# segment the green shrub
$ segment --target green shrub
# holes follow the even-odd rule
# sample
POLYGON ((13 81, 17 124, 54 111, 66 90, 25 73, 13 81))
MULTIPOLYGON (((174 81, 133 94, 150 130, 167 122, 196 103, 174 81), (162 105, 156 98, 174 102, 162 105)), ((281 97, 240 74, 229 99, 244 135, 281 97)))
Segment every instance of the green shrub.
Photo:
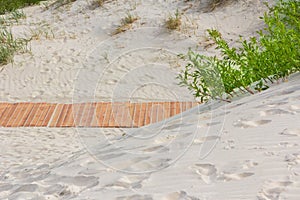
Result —
POLYGON ((0 15, 7 13, 5 12, 10 12, 20 8, 22 8, 26 6, 36 4, 43 0, 0 0, 0 15))
POLYGON ((265 29, 258 31, 259 35, 257 38, 253 37, 248 40, 244 40, 241 36, 241 48, 230 47, 217 30, 208 30, 209 35, 213 39, 221 53, 221 58, 204 56, 190 50, 187 57, 189 61, 184 70, 178 77, 181 81, 180 84, 187 86, 192 91, 195 96, 200 98, 200 101, 206 101, 210 99, 217 99, 228 100, 234 94, 236 90, 246 91, 252 94, 256 91, 264 90, 268 88, 268 83, 276 81, 280 79, 285 79, 291 74, 299 71, 300 67, 300 3, 298 0, 280 1, 273 7, 269 7, 269 11, 262 18, 266 24, 265 29), (248 87, 255 83, 254 89, 248 87))

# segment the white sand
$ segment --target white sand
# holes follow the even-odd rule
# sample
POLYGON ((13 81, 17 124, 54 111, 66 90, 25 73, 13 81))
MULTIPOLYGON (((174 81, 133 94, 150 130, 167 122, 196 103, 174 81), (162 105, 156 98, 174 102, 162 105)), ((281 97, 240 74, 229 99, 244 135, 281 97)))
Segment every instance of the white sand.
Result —
MULTIPOLYGON (((238 199, 300 199, 300 129, 298 124, 300 116, 300 75, 298 74, 285 83, 273 86, 268 90, 256 95, 245 97, 228 104, 213 103, 208 105, 203 105, 163 122, 138 129, 96 129, 0 128, 0 199, 155 199, 238 199)), ((201 41, 199 51, 208 54, 214 53, 213 47, 202 50, 210 41, 205 41, 204 29, 211 27, 218 27, 226 38, 237 38, 239 34, 250 36, 261 23, 257 18, 264 10, 260 1, 244 1, 210 13, 198 14, 196 5, 185 13, 184 18, 186 27, 180 32, 171 33, 162 27, 168 13, 174 13, 177 7, 181 9, 189 6, 181 1, 140 1, 132 2, 117 0, 107 4, 101 9, 89 10, 86 1, 78 0, 70 7, 53 10, 43 11, 38 7, 25 8, 27 19, 13 29, 17 34, 30 33, 30 28, 37 29, 48 23, 55 36, 54 40, 43 38, 31 42, 32 56, 20 55, 16 56, 14 65, 7 65, 0 74, 0 101, 30 101, 65 102, 88 100, 169 100, 189 100, 193 99, 186 89, 178 87, 174 76, 180 69, 177 65, 176 53, 185 53, 188 47, 194 47, 201 41), (133 30, 113 37, 109 36, 121 19, 130 9, 141 18, 135 24, 133 30)))
POLYGON ((300 119, 300 75, 299 74, 288 82, 272 87, 267 91, 251 96, 243 98, 225 106, 220 104, 203 105, 189 111, 180 116, 176 116, 166 121, 138 129, 61 129, 39 128, 1 129, 0 158, 0 199, 7 199, 118 199, 298 199, 300 194, 300 154, 299 150, 300 138, 300 129, 298 123, 300 119))

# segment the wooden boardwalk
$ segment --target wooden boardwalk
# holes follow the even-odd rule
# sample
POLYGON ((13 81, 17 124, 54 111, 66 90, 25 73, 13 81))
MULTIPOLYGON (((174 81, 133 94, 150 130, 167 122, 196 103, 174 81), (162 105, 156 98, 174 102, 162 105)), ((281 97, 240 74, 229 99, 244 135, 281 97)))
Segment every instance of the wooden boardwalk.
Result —
POLYGON ((4 103, 0 103, 0 127, 92 127, 115 128, 121 127, 130 128, 139 127, 158 122, 180 113, 199 104, 196 102, 146 102, 140 103, 118 102, 91 102, 71 104, 41 103, 4 103))

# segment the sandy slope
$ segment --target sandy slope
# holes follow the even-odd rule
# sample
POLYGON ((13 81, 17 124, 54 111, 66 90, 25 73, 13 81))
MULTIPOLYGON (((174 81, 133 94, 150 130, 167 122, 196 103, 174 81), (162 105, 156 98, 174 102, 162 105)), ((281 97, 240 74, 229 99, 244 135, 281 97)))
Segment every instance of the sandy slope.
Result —
POLYGON ((227 105, 216 103, 201 106, 163 122, 139 129, 59 129, 39 128, 1 129, 0 156, 0 199, 164 199, 293 199, 299 199, 300 173, 300 131, 298 123, 300 119, 300 83, 299 74, 288 82, 272 87, 267 91, 235 101, 227 105))

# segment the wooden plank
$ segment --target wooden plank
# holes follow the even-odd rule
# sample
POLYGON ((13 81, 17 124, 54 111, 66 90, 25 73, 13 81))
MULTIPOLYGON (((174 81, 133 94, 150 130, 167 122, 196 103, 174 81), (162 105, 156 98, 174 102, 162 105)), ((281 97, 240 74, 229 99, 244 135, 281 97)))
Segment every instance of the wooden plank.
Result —
POLYGON ((170 102, 170 117, 174 116, 176 112, 176 102, 170 102))
POLYGON ((80 103, 78 104, 74 104, 73 108, 75 109, 73 109, 74 115, 74 123, 76 127, 80 126, 81 119, 83 114, 84 109, 86 105, 85 103, 80 103))
POLYGON ((164 102, 160 102, 162 103, 157 104, 157 122, 162 121, 164 118, 164 108, 163 107, 165 103, 164 102))
POLYGON ((14 112, 18 104, 19 103, 12 103, 14 104, 10 104, 4 112, 1 118, 0 122, 0 126, 6 127, 7 124, 11 116, 14 112))
POLYGON ((94 106, 93 118, 91 122, 90 127, 99 127, 98 122, 98 117, 99 119, 98 113, 102 113, 101 112, 102 103, 97 102, 99 103, 94 103, 95 108, 94 106))
POLYGON ((122 116, 123 118, 124 109, 122 104, 124 104, 119 102, 115 102, 113 103, 112 104, 112 112, 110 121, 109 126, 112 127, 120 127, 123 125, 122 116))
POLYGON ((96 115, 97 123, 99 127, 103 127, 103 125, 106 114, 107 105, 111 103, 105 102, 101 102, 103 103, 97 103, 96 108, 96 115))
POLYGON ((141 110, 141 103, 134 103, 134 107, 133 122, 132 127, 138 127, 139 123, 140 114, 141 110))
POLYGON ((56 108, 53 114, 52 119, 49 126, 52 127, 57 127, 58 120, 62 112, 64 105, 65 104, 58 104, 56 107, 56 108))
POLYGON ((170 117, 171 115, 171 102, 165 102, 164 105, 164 119, 166 119, 170 117))
POLYGON ((61 127, 65 124, 63 124, 66 117, 68 113, 68 108, 69 110, 68 104, 63 104, 63 105, 60 116, 59 117, 57 120, 57 122, 55 126, 57 127, 61 127))
POLYGON ((120 114, 120 119, 117 120, 119 127, 131 127, 132 121, 132 117, 130 113, 130 105, 132 105, 128 102, 125 102, 121 104, 121 106, 120 111, 121 109, 122 117, 120 114))
POLYGON ((33 123, 31 123, 39 111, 39 106, 42 104, 40 103, 34 103, 33 107, 30 113, 27 118, 25 123, 24 124, 25 127, 27 127, 31 125, 33 123))
POLYGON ((146 111, 147 107, 147 103, 145 102, 146 103, 141 103, 141 109, 140 107, 141 111, 140 109, 139 121, 138 126, 140 127, 145 125, 146 111))
POLYGON ((199 104, 196 102, 149 102, 141 103, 119 102, 112 103, 110 102, 100 102, 96 103, 94 102, 74 104, 62 104, 40 103, 0 103, 0 125, 6 127, 35 126, 41 127, 49 125, 51 127, 71 127, 76 125, 83 127, 139 127, 160 121, 185 111, 199 104))
POLYGON ((150 124, 151 120, 151 116, 152 102, 147 102, 146 107, 145 116, 144 125, 146 125, 150 124))
POLYGON ((94 102, 92 103, 91 104, 91 105, 89 109, 89 112, 87 116, 87 120, 86 120, 85 124, 82 125, 85 127, 91 127, 91 125, 93 121, 94 115, 95 117, 96 109, 96 103, 94 102))
POLYGON ((36 127, 38 122, 39 122, 39 119, 42 118, 40 117, 44 115, 44 112, 47 112, 47 107, 48 107, 46 103, 40 103, 38 108, 36 112, 36 113, 28 126, 31 127, 36 127))
POLYGON ((176 107, 175 111, 175 115, 176 115, 182 112, 181 109, 181 102, 175 102, 176 107))
POLYGON ((24 103, 18 103, 16 108, 14 112, 11 116, 8 122, 7 121, 6 127, 12 127, 12 125, 19 115, 22 109, 22 105, 23 107, 24 103))
POLYGON ((134 118, 135 108, 135 104, 131 103, 130 104, 129 108, 130 116, 130 126, 128 127, 134 127, 134 118))
POLYGON ((0 106, 0 121, 2 117, 2 116, 4 112, 10 104, 6 103, 1 103, 0 106))
POLYGON ((50 126, 50 122, 51 118, 54 114, 54 112, 58 104, 50 104, 47 114, 40 126, 50 126))
POLYGON ((19 113, 16 119, 12 122, 11 122, 10 126, 11 124, 11 127, 19 127, 20 122, 21 122, 23 117, 26 112, 27 109, 30 108, 30 103, 20 103, 20 107, 21 105, 19 112, 19 113))
POLYGON ((74 108, 73 104, 68 104, 67 107, 66 116, 61 126, 62 127, 73 127, 74 125, 74 111, 73 113, 74 108))
POLYGON ((158 114, 158 107, 159 103, 158 102, 154 102, 156 103, 153 103, 151 111, 151 123, 156 123, 157 122, 158 114))
POLYGON ((187 102, 186 105, 186 110, 188 110, 192 108, 192 102, 187 102))
POLYGON ((84 127, 87 121, 90 109, 90 108, 92 104, 93 103, 90 102, 86 103, 83 112, 82 110, 82 115, 81 119, 79 123, 79 127, 84 127))
POLYGON ((105 111, 105 118, 104 116, 102 127, 109 127, 111 114, 112 112, 112 107, 111 103, 107 103, 107 105, 105 111))
POLYGON ((24 112, 24 113, 19 120, 19 123, 15 126, 20 127, 24 126, 26 122, 30 116, 31 113, 35 105, 35 103, 30 103, 26 105, 28 106, 27 107, 25 111, 24 112))

